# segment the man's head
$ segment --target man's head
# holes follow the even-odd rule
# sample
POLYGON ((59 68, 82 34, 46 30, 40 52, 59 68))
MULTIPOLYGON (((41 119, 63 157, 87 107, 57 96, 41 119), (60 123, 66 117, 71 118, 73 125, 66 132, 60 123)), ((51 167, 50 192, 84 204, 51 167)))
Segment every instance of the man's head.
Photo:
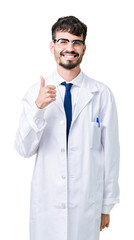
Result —
POLYGON ((68 32, 76 36, 80 36, 83 35, 83 41, 85 42, 86 37, 87 33, 87 26, 83 23, 77 18, 73 16, 66 16, 68 17, 63 17, 58 19, 56 23, 52 26, 52 38, 53 42, 56 36, 56 32, 60 31, 64 32, 68 32))
POLYGON ((54 53, 54 54, 57 64, 64 68, 69 70, 74 68, 80 65, 81 62, 86 48, 85 42, 87 31, 87 26, 83 23, 77 18, 73 16, 69 16, 67 17, 59 18, 57 22, 52 26, 52 41, 50 45, 51 52, 54 53))

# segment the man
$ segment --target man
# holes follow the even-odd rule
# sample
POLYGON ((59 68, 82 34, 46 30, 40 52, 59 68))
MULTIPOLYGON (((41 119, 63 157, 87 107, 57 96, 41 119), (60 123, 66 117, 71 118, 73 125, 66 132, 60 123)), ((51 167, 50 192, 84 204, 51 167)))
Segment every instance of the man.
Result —
POLYGON ((41 81, 30 88, 23 99, 23 105, 24 109, 20 121, 20 125, 16 136, 15 147, 20 154, 25 157, 29 157, 36 154, 36 159, 31 187, 30 240, 98 240, 100 231, 109 226, 110 218, 109 214, 112 207, 119 202, 119 188, 118 184, 119 164, 119 153, 118 124, 116 107, 113 94, 109 88, 103 84, 88 77, 81 71, 80 64, 85 53, 86 49, 85 38, 86 40, 87 26, 74 16, 60 18, 52 27, 52 41, 50 44, 50 50, 54 55, 57 65, 57 71, 50 76, 46 78, 41 77, 41 81))

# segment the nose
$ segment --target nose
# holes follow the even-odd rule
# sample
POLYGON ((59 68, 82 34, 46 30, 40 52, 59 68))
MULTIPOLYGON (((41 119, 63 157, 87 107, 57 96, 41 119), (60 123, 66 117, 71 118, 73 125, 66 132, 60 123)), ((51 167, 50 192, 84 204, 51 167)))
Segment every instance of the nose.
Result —
POLYGON ((68 41, 67 50, 70 51, 74 50, 74 47, 71 41, 69 43, 68 41))

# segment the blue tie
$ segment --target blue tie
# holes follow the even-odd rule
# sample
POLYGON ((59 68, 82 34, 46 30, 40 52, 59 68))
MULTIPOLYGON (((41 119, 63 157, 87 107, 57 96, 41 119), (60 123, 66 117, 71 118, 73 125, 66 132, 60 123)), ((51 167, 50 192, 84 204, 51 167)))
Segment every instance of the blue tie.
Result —
POLYGON ((71 123, 72 119, 72 108, 71 95, 70 90, 73 84, 72 83, 68 83, 68 84, 65 82, 60 83, 66 87, 66 90, 64 100, 64 107, 66 115, 67 123, 67 139, 68 141, 68 136, 71 123))

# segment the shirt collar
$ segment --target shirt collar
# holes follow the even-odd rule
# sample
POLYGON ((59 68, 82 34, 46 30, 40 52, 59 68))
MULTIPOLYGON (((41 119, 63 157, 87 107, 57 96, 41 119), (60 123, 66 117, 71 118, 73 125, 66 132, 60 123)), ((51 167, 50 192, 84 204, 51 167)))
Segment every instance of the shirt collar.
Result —
POLYGON ((77 77, 72 80, 73 81, 68 82, 63 79, 58 73, 56 70, 56 80, 57 86, 61 84, 63 82, 72 83, 72 84, 77 86, 80 87, 81 87, 83 79, 83 74, 81 70, 80 72, 77 76, 77 77))

